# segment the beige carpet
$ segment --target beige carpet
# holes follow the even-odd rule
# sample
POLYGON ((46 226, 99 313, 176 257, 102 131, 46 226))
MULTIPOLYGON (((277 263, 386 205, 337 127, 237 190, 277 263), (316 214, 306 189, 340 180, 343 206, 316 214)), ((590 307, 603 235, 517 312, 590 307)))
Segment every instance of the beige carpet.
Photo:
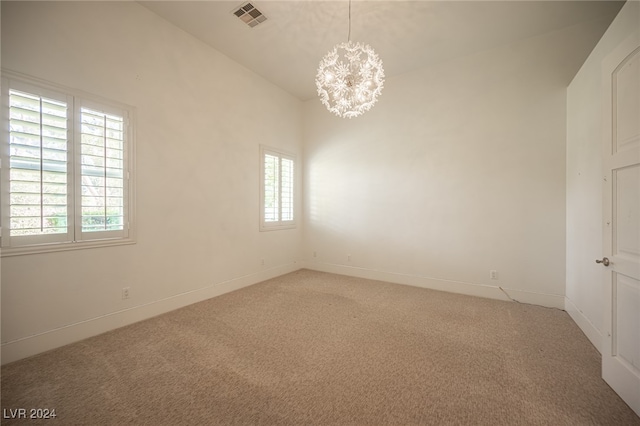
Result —
POLYGON ((397 425, 429 424, 538 425, 640 425, 639 419, 600 378, 600 356, 565 312, 536 306, 457 295, 368 280, 303 270, 3 367, 1 387, 2 410, 21 408, 55 408, 57 417, 38 424, 85 425, 274 424, 397 425))

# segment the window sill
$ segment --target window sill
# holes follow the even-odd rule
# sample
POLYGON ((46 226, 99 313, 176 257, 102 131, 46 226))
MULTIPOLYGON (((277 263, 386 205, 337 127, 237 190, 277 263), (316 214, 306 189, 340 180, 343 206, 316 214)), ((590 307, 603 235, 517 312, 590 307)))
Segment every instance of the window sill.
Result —
POLYGON ((294 224, 264 225, 263 223, 260 227, 260 232, 273 231, 290 229, 294 229, 297 227, 295 223, 294 224))
POLYGON ((74 242, 43 244, 18 247, 3 247, 0 252, 0 257, 8 257, 26 255, 48 253, 64 251, 88 249, 95 248, 136 244, 135 240, 131 238, 124 239, 110 239, 90 241, 74 242))

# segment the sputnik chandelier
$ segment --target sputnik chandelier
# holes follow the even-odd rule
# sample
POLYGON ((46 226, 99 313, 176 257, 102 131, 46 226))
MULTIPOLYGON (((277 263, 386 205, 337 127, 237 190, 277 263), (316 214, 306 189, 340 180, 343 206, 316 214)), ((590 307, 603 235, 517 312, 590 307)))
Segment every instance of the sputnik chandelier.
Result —
POLYGON ((320 62, 316 77, 316 85, 321 102, 326 106, 329 111, 340 117, 350 118, 359 116, 370 109, 376 102, 382 90, 384 82, 384 72, 382 62, 371 47, 362 43, 351 42, 351 0, 349 0, 349 28, 348 41, 338 44, 324 56, 320 62))

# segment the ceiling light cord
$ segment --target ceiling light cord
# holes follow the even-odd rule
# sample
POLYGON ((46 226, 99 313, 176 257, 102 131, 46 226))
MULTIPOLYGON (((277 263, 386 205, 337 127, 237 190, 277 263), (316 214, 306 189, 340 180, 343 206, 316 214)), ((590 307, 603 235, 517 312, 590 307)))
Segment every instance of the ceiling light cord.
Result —
POLYGON ((348 16, 349 20, 348 31, 348 42, 352 41, 351 40, 351 4, 351 0, 349 0, 349 11, 348 16))

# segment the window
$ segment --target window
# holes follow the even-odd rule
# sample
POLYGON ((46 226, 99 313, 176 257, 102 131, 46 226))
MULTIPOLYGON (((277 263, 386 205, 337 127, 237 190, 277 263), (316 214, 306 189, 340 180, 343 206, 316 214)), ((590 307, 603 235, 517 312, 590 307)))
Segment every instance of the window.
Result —
POLYGON ((35 83, 23 77, 11 76, 2 78, 4 132, 2 139, 2 201, 2 255, 9 255, 129 243, 134 242, 132 229, 133 209, 132 155, 133 151, 132 108, 40 83, 35 83))
POLYGON ((261 158, 261 230, 285 229, 295 227, 294 204, 295 156, 280 151, 262 146, 260 150, 261 158))

